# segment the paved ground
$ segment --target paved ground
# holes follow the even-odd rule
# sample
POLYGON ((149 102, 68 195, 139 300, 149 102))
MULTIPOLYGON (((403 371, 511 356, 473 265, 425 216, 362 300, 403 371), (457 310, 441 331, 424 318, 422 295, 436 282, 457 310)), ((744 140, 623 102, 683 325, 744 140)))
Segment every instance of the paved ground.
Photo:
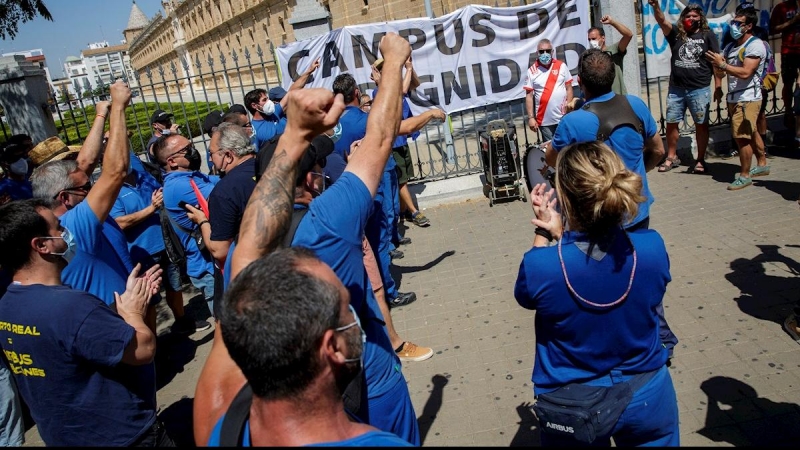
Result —
MULTIPOLYGON (((800 153, 793 155, 775 149, 771 175, 736 193, 725 190, 738 168, 738 161, 709 160, 711 176, 690 175, 683 166, 668 173, 651 173, 648 178, 656 199, 650 224, 662 234, 670 252, 672 279, 665 298, 666 317, 680 339, 671 372, 679 397, 682 445, 788 445, 800 423, 800 346, 783 331, 782 322, 796 299, 800 298, 800 186, 800 153)), ((406 232, 414 242, 402 248, 406 257, 396 262, 402 291, 415 290, 420 298, 414 304, 392 311, 396 326, 403 338, 436 349, 433 359, 403 365, 426 446, 539 445, 536 422, 527 406, 533 399, 531 381, 534 345, 533 312, 519 308, 512 294, 520 259, 533 239, 530 204, 516 201, 489 206, 486 198, 426 210, 433 225, 426 229, 413 227, 406 232)), ((189 423, 195 383, 210 346, 210 331, 172 342, 164 333, 159 353, 173 356, 159 358, 161 415, 179 442, 190 443, 189 423)), ((42 445, 33 428, 28 434, 28 445, 42 445)), ((162 329, 171 320, 167 312, 162 318, 162 329)), ((190 306, 203 306, 194 298, 190 306)))

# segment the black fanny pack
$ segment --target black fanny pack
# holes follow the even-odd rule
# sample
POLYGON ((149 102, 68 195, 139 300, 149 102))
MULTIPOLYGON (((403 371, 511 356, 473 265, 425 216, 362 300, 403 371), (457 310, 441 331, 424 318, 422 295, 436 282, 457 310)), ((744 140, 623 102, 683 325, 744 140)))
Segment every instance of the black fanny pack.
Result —
POLYGON ((607 387, 601 386, 588 386, 581 384, 570 384, 548 393, 538 395, 532 409, 539 422, 541 432, 571 438, 584 443, 591 443, 599 436, 609 435, 632 399, 634 393, 654 377, 658 370, 634 376, 626 382, 607 387))

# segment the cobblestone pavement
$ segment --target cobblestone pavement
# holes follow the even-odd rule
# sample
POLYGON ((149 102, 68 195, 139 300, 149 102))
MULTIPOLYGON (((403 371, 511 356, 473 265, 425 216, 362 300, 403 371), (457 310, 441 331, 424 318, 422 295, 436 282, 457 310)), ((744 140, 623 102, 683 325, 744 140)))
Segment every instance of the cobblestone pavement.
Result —
MULTIPOLYGON (((738 170, 738 160, 708 160, 711 176, 686 174, 686 164, 668 173, 651 172, 648 177, 655 200, 650 223, 665 239, 670 256, 672 279, 664 300, 667 319, 680 340, 670 372, 678 394, 682 445, 787 445, 800 423, 800 347, 782 328, 782 322, 800 295, 800 208, 796 202, 800 194, 800 155, 775 150, 771 175, 755 179, 753 186, 737 192, 725 190, 738 170)), ((423 229, 411 225, 405 232, 414 242, 401 248, 406 256, 396 262, 396 275, 403 291, 415 291, 419 299, 413 304, 391 311, 401 337, 436 350, 433 358, 424 362, 404 363, 404 371, 419 419, 424 446, 539 445, 536 421, 527 407, 533 399, 531 380, 534 348, 534 312, 518 307, 512 292, 522 254, 529 249, 533 234, 530 205, 517 200, 489 207, 487 198, 426 209, 432 225, 423 229)), ((169 382, 157 393, 162 416, 174 435, 188 429, 195 383, 209 347, 210 331, 194 335, 198 348, 185 341, 164 346, 171 358, 163 358, 162 382, 169 382)), ((33 428, 28 434, 28 445, 41 445, 33 428)))

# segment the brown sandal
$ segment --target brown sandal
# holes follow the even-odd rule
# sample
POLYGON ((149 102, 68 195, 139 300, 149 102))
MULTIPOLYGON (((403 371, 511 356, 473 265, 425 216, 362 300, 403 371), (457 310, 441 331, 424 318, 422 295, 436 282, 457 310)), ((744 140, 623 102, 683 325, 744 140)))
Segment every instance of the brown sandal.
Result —
POLYGON ((677 157, 673 158, 668 158, 664 159, 666 160, 660 165, 659 164, 658 171, 661 172, 667 172, 679 166, 679 160, 677 157), (669 163, 669 165, 666 164, 669 163))

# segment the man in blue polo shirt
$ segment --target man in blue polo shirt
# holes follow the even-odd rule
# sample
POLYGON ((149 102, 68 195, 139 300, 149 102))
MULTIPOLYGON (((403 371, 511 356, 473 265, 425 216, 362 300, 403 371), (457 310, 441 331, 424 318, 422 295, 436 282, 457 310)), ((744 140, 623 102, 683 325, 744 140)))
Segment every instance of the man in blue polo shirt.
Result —
MULTIPOLYGON (((377 96, 368 123, 368 130, 362 142, 363 149, 352 156, 342 177, 320 195, 321 183, 319 157, 314 146, 309 147, 315 154, 304 156, 313 138, 330 129, 336 124, 345 106, 340 96, 323 89, 316 89, 289 94, 292 103, 286 131, 281 138, 245 212, 240 231, 240 241, 231 260, 233 281, 244 267, 280 245, 295 207, 309 210, 298 225, 291 245, 309 248, 332 269, 348 291, 352 308, 356 311, 367 337, 363 356, 368 408, 361 408, 358 418, 381 430, 391 432, 417 446, 420 442, 418 425, 401 367, 382 322, 382 317, 368 282, 363 263, 362 236, 386 162, 391 154, 391 143, 401 119, 400 88, 400 70, 410 51, 409 43, 392 32, 381 40, 381 51, 387 58, 384 91, 377 96)), ((214 345, 198 382, 195 399, 195 437, 200 443, 224 413, 228 403, 246 380, 231 359, 219 333, 215 333, 214 345)))
MULTIPOLYGON (((208 329, 211 325, 206 321, 194 321, 185 311, 183 298, 180 268, 171 262, 167 254, 159 216, 159 212, 163 206, 163 192, 157 181, 148 173, 143 170, 139 171, 134 167, 142 167, 139 159, 131 152, 131 167, 110 214, 124 232, 127 239, 133 264, 141 263, 145 270, 158 263, 163 270, 167 303, 175 319, 171 329, 174 333, 187 334, 208 329)), ((146 320, 149 327, 155 332, 157 323, 155 305, 161 299, 161 295, 155 295, 148 310, 146 320)))
MULTIPOLYGON (((626 99, 644 127, 643 135, 631 126, 620 126, 613 131, 605 142, 619 155, 627 168, 641 176, 643 184, 642 193, 647 199, 639 205, 637 216, 626 225, 628 232, 649 228, 649 209, 654 200, 653 196, 649 189, 646 172, 655 168, 664 156, 664 146, 655 121, 646 104, 635 95, 625 95, 626 99)), ((615 74, 615 66, 611 55, 598 49, 590 49, 583 54, 579 66, 579 81, 587 103, 610 101, 615 95, 612 90, 615 74)), ((578 109, 564 116, 558 126, 553 137, 546 149, 546 161, 551 167, 555 167, 559 151, 572 143, 596 141, 600 122, 598 116, 589 111, 578 109)), ((665 321, 663 304, 659 306, 660 332, 661 338, 671 357, 678 340, 665 321)))
POLYGON ((196 240, 192 236, 197 228, 207 224, 208 220, 200 225, 195 224, 187 217, 187 210, 181 204, 202 206, 206 202, 214 187, 221 179, 216 176, 203 174, 199 171, 202 161, 199 153, 188 139, 179 135, 169 135, 153 143, 153 150, 158 162, 165 171, 163 194, 164 204, 174 230, 183 245, 186 257, 186 272, 194 286, 202 292, 212 316, 214 311, 213 307, 215 282, 214 278, 215 268, 213 258, 207 249, 200 249, 196 240))
POLYGON ((119 81, 110 86, 111 104, 102 101, 97 104, 97 115, 90 131, 75 161, 52 161, 39 166, 31 176, 34 197, 51 202, 53 212, 60 220, 62 225, 69 230, 77 245, 75 256, 61 274, 63 283, 77 290, 89 292, 110 305, 114 303, 114 292, 123 292, 128 274, 133 268, 125 235, 109 214, 119 193, 128 171, 129 155, 125 110, 132 94, 126 83, 119 81), (106 115, 110 123, 109 137, 103 159, 103 170, 97 182, 91 185, 90 177, 99 160, 106 115))

